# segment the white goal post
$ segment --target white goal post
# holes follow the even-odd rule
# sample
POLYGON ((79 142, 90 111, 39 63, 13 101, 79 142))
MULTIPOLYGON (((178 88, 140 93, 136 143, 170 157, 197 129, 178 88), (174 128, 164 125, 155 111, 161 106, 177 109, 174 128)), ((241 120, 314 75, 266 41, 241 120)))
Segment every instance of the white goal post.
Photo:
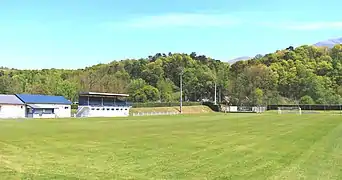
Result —
POLYGON ((300 107, 292 106, 294 107, 278 107, 278 114, 302 114, 302 111, 300 107))

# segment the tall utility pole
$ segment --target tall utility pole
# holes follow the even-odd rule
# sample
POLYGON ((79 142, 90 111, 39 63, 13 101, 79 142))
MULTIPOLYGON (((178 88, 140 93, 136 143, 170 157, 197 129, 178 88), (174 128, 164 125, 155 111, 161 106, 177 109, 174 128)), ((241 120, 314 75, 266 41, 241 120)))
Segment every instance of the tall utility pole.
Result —
POLYGON ((217 94, 216 83, 215 81, 215 90, 214 97, 215 95, 214 100, 214 104, 217 105, 217 97, 216 99, 217 94))
POLYGON ((222 102, 222 98, 221 95, 222 97, 221 92, 221 86, 219 89, 219 93, 218 98, 219 98, 218 102, 221 103, 222 102))
POLYGON ((182 115, 182 99, 183 101, 182 94, 182 80, 183 70, 180 74, 180 112, 182 115))

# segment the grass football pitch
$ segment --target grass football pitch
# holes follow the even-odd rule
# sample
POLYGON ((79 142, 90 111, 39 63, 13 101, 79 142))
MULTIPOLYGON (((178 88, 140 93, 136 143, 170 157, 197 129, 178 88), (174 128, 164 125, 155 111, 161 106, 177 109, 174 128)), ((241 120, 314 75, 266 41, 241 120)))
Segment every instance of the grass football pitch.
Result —
POLYGON ((213 114, 168 116, 132 117, 127 118, 71 119, 39 120, 0 120, 0 179, 8 180, 17 179, 44 179, 48 180, 55 179, 146 179, 258 179, 342 179, 342 116, 326 114, 280 115, 274 114, 213 114))

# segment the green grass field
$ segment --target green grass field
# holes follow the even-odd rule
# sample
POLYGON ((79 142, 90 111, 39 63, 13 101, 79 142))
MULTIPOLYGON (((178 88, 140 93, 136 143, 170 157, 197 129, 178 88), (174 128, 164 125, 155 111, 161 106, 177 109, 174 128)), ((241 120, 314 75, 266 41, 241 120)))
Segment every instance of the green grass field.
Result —
POLYGON ((210 113, 194 115, 170 116, 137 117, 104 119, 66 119, 44 120, 6 120, 0 121, 0 179, 8 180, 15 179, 44 179, 48 180, 55 179, 155 179, 262 179, 342 179, 342 116, 326 114, 287 115, 265 114, 222 114, 210 113))

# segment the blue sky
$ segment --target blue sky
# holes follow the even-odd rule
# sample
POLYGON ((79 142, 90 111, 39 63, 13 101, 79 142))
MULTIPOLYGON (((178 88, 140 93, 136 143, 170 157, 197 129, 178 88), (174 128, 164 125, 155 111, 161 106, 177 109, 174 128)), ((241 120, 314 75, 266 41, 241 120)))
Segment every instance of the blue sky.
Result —
POLYGON ((29 69, 54 68, 80 68, 100 63, 107 63, 113 60, 144 57, 160 52, 180 52, 204 54, 213 58, 225 61, 241 56, 252 56, 267 53, 293 45, 312 44, 322 40, 333 38, 342 37, 342 17, 339 12, 342 5, 342 1, 338 0, 324 1, 320 0, 302 1, 289 0, 285 1, 269 0, 246 0, 242 1, 228 0, 174 0, 170 1, 150 0, 62 0, 55 1, 40 0, 1 0, 0 5, 0 66, 29 69))

